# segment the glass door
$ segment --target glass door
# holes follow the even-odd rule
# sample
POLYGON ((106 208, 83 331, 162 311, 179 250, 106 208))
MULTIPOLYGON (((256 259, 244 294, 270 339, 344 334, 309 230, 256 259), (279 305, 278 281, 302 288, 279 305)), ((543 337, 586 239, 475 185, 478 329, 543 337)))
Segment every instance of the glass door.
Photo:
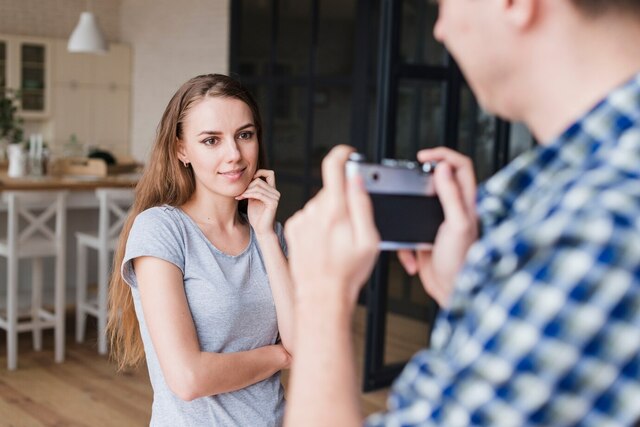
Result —
MULTIPOLYGON (((479 180, 484 180, 530 144, 531 140, 525 129, 499 120, 483 111, 468 88, 459 69, 444 47, 432 35, 438 12, 437 0, 313 0, 306 2, 291 0, 232 0, 231 7, 230 69, 257 97, 264 115, 264 133, 271 165, 278 173, 278 187, 282 194, 278 218, 282 223, 306 202, 321 186, 319 166, 322 158, 334 144, 352 144, 372 162, 391 157, 413 159, 418 149, 445 145, 465 153, 474 160, 479 180)), ((386 386, 395 378, 411 355, 427 345, 438 306, 425 293, 419 281, 406 275, 393 253, 383 252, 368 284, 361 295, 360 303, 367 306, 363 389, 371 390, 386 386), (418 332, 407 337, 407 330, 418 332)))

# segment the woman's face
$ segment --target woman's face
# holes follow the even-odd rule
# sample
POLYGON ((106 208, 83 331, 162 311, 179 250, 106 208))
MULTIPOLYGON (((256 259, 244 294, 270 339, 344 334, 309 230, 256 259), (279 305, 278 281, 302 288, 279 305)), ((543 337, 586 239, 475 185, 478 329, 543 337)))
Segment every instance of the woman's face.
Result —
POLYGON ((190 108, 183 124, 183 136, 179 143, 178 155, 181 161, 190 163, 195 176, 196 192, 204 190, 217 195, 228 197, 234 197, 242 193, 252 180, 257 168, 259 145, 256 128, 251 110, 244 102, 236 98, 220 97, 205 97, 190 108))

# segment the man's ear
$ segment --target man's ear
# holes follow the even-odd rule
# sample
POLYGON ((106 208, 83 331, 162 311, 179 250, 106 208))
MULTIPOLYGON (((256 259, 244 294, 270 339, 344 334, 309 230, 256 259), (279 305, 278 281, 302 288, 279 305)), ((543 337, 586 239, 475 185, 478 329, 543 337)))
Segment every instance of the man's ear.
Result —
POLYGON ((508 21, 517 28, 521 29, 525 29, 531 26, 535 21, 535 19, 539 10, 541 0, 499 0, 502 4, 505 15, 508 21))

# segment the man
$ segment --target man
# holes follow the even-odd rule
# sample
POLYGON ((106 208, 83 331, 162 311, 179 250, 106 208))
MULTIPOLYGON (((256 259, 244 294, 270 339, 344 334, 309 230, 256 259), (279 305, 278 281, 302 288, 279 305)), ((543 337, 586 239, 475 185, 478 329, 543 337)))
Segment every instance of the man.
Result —
MULTIPOLYGON (((434 181, 446 215, 432 251, 398 253, 409 273, 418 273, 426 289, 442 307, 430 349, 417 353, 392 386, 388 411, 368 418, 368 425, 517 425, 632 425, 640 416, 640 117, 640 2, 636 0, 439 0, 439 16, 434 32, 456 59, 481 104, 501 117, 526 123, 541 145, 513 162, 482 186, 477 197, 471 163, 467 158, 444 148, 419 152, 419 161, 438 160, 434 181)), ((324 189, 286 224, 291 272, 297 287, 295 352, 285 422, 290 426, 345 426, 361 424, 351 346, 350 323, 358 292, 374 266, 378 238, 372 218, 371 203, 358 178, 346 181, 343 170, 350 149, 340 145, 323 162, 324 189)))

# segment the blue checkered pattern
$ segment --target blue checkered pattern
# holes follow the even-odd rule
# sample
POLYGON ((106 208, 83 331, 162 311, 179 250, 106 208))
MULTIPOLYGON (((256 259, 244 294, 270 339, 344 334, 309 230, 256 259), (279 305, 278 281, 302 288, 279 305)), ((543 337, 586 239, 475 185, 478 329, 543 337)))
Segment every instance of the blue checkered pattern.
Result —
POLYGON ((458 278, 451 308, 440 313, 432 339, 432 348, 416 354, 393 385, 389 401, 389 412, 372 416, 367 421, 368 425, 421 426, 458 426, 479 425, 502 426, 629 426, 640 418, 640 74, 613 92, 551 144, 536 148, 518 158, 479 189, 479 215, 484 235, 471 247, 464 267, 458 278))

